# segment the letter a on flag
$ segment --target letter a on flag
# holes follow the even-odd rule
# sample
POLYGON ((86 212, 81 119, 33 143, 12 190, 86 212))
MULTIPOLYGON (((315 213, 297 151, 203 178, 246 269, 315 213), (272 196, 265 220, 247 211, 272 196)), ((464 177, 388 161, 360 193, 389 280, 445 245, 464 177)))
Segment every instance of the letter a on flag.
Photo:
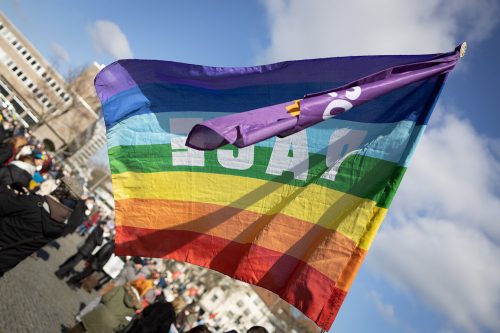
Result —
POLYGON ((116 254, 175 259, 210 268, 242 281, 268 289, 301 311, 323 329, 329 329, 378 230, 407 167, 416 143, 423 132, 448 73, 455 67, 460 55, 460 47, 453 52, 441 54, 331 58, 291 61, 261 66, 234 68, 201 66, 167 61, 137 60, 120 60, 104 68, 95 78, 95 86, 102 105, 106 125, 116 213, 116 254))

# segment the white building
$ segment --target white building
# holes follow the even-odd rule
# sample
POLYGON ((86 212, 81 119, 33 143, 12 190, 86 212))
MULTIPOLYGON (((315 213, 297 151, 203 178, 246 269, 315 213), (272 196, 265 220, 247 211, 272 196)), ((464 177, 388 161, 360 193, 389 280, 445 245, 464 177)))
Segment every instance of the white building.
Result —
POLYGON ((240 332, 244 332, 251 327, 257 325, 265 327, 271 333, 276 332, 275 327, 271 324, 274 318, 270 310, 250 285, 235 280, 224 276, 220 281, 219 285, 205 292, 200 299, 200 305, 204 311, 208 313, 212 319, 210 319, 209 324, 221 331, 226 331, 234 329, 240 332))

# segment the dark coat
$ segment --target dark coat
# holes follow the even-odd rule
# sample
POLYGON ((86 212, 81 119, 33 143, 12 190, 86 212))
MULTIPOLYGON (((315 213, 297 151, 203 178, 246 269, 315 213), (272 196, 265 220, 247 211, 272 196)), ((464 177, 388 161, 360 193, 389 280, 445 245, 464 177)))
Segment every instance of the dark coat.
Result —
POLYGON ((18 190, 22 189, 22 187, 29 188, 29 186, 32 176, 29 172, 13 164, 10 164, 0 169, 0 185, 10 186, 18 190))
POLYGON ((97 246, 102 244, 103 240, 103 231, 102 227, 98 225, 87 238, 84 243, 78 250, 84 257, 89 257, 97 246))
POLYGON ((103 245, 91 260, 92 268, 95 270, 101 270, 102 268, 107 262, 110 258, 113 253, 114 253, 115 245, 113 240, 111 240, 103 245))
POLYGON ((14 149, 12 144, 10 143, 6 143, 4 144, 0 144, 0 166, 4 165, 5 164, 10 161, 10 160, 14 154, 14 149))
POLYGON ((0 194, 0 276, 14 267, 25 258, 51 241, 59 236, 69 224, 60 223, 53 220, 43 206, 46 201, 45 197, 36 195, 23 196, 19 196, 10 191, 2 191, 0 194))

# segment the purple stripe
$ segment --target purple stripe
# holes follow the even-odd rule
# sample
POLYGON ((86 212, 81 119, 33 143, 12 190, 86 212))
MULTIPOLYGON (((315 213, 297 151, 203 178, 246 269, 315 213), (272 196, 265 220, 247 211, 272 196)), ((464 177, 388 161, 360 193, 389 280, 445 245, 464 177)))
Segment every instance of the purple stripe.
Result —
POLYGON ((211 89, 228 89, 247 86, 307 82, 342 82, 346 84, 356 79, 384 69, 390 67, 416 62, 426 61, 435 58, 438 54, 422 55, 376 56, 325 58, 282 62, 268 65, 245 67, 214 67, 155 60, 120 60, 107 66, 96 76, 95 85, 98 96, 102 103, 106 102, 111 96, 134 87, 150 83, 169 83, 184 84, 211 89))
MULTIPOLYGON (((306 95, 300 102, 300 113, 297 117, 288 112, 287 106, 294 105, 293 101, 211 119, 196 125, 189 134, 186 143, 189 147, 202 150, 212 150, 229 143, 241 148, 260 142, 274 136, 284 137, 300 131, 332 117, 339 115, 354 107, 358 106, 410 84, 448 73, 455 67, 459 57, 459 47, 452 53, 447 53, 430 61, 420 62, 391 67, 379 72, 375 72, 370 75, 333 90, 306 95)), ((416 109, 420 104, 428 104, 428 100, 413 100, 416 109)), ((403 93, 402 100, 407 99, 407 95, 403 93)))

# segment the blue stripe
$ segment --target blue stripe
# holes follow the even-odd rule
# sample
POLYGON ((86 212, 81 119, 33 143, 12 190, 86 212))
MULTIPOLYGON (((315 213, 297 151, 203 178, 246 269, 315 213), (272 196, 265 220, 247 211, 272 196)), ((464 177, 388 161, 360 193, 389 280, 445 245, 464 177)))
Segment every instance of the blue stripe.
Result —
MULTIPOLYGON (((131 116, 148 113, 204 111, 209 112, 241 112, 302 98, 307 93, 322 91, 338 86, 334 83, 300 83, 297 84, 254 86, 220 90, 216 90, 179 84, 148 84, 138 87, 131 88, 113 96, 103 106, 105 122, 108 129, 131 116)), ((405 120, 413 121, 419 124, 426 124, 431 106, 421 101, 428 101, 437 95, 442 84, 442 79, 435 77, 428 80, 407 86, 389 93, 340 115, 337 119, 369 123, 387 123, 405 120)))
MULTIPOLYGON (((405 166, 413 151, 408 149, 416 133, 420 133, 425 126, 416 125, 413 121, 403 121, 395 123, 383 123, 377 124, 363 123, 334 119, 330 119, 306 130, 309 153, 324 154, 333 132, 339 130, 353 130, 366 132, 359 154, 386 160, 405 166)), ((210 113, 204 112, 169 112, 154 114, 150 113, 137 115, 129 118, 118 124, 108 131, 108 149, 117 146, 170 144, 172 138, 188 134, 184 133, 174 134, 170 125, 172 119, 198 118, 204 120, 220 116, 224 114, 219 112, 210 113)), ((275 142, 274 138, 259 143, 256 145, 273 148, 275 142)))

